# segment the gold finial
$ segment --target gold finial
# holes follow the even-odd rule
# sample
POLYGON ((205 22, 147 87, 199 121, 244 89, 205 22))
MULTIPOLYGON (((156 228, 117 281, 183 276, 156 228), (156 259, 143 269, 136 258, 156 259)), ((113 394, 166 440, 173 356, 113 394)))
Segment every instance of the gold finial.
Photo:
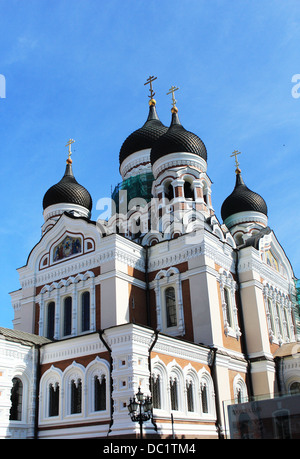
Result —
POLYGON ((67 163, 70 164, 72 163, 71 154, 72 156, 71 145, 71 144, 75 143, 75 140, 71 139, 69 139, 69 140, 65 146, 69 148, 68 152, 68 156, 67 163))
POLYGON ((168 95, 172 93, 172 107, 171 111, 172 113, 176 113, 178 112, 178 108, 176 106, 176 102, 177 102, 174 96, 174 92, 178 90, 180 88, 173 86, 172 85, 168 93, 166 94, 168 95))
POLYGON ((150 84, 150 96, 147 96, 150 98, 149 105, 155 105, 156 103, 155 99, 154 98, 155 92, 153 90, 152 86, 152 82, 156 80, 157 78, 158 77, 150 76, 149 77, 144 85, 150 84))
POLYGON ((239 163, 237 159, 237 155, 241 154, 242 153, 237 150, 235 150, 232 155, 229 156, 231 157, 235 157, 236 169, 236 174, 240 173, 242 171, 239 168, 239 163))

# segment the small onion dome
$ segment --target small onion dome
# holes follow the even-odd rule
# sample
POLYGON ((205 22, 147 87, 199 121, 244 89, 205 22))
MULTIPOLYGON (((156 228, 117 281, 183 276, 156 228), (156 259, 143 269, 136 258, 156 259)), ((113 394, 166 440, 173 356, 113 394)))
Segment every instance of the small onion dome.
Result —
POLYGON ((221 210, 221 216, 223 221, 224 221, 233 215, 242 212, 258 212, 267 216, 267 207, 266 203, 262 197, 258 194, 250 190, 245 184, 241 175, 240 169, 237 169, 236 182, 235 187, 233 191, 225 200, 222 205, 221 210))
POLYGON ((158 139, 153 146, 151 152, 150 157, 152 165, 160 158, 168 154, 180 152, 186 152, 195 154, 207 161, 207 151, 205 146, 201 139, 198 136, 191 132, 186 130, 180 123, 178 115, 178 110, 176 107, 172 109, 172 119, 171 124, 167 132, 158 139))
POLYGON ((52 205, 63 203, 71 204, 75 204, 83 207, 91 211, 92 207, 92 199, 88 191, 81 185, 77 182, 73 174, 72 167, 72 160, 68 158, 65 173, 61 180, 50 188, 48 190, 45 194, 43 200, 43 210, 52 205))
POLYGON ((151 99, 149 103, 149 114, 147 120, 143 126, 139 129, 135 131, 127 137, 122 146, 120 150, 119 156, 119 160, 120 166, 123 161, 133 153, 142 150, 151 148, 156 140, 167 131, 167 127, 163 125, 158 116, 155 107, 156 103, 154 99, 151 99))

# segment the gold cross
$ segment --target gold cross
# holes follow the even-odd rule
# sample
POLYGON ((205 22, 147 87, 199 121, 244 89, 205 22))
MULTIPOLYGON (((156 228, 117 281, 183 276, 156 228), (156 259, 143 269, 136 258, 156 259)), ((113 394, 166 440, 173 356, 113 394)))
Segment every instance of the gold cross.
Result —
POLYGON ((67 147, 67 146, 69 147, 68 158, 70 159, 72 153, 71 148, 71 144, 75 143, 75 140, 71 139, 69 139, 69 140, 65 146, 67 147))
POLYGON ((153 90, 152 86, 152 82, 156 80, 157 78, 158 77, 150 76, 149 77, 144 85, 150 84, 150 96, 147 96, 151 99, 155 98, 154 97, 155 93, 153 90))
POLYGON ((166 94, 168 95, 172 93, 172 102, 173 108, 175 108, 176 102, 177 102, 174 96, 174 92, 178 90, 180 88, 173 86, 172 85, 168 93, 166 94))
POLYGON ((231 156, 230 154, 230 157, 235 157, 236 167, 237 169, 239 165, 239 163, 237 159, 237 155, 241 154, 241 152, 237 151, 236 149, 231 156))

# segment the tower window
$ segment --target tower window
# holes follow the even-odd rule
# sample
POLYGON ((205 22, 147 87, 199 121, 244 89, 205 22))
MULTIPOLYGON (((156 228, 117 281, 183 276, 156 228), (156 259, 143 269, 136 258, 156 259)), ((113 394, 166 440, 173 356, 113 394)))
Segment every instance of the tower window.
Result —
POLYGON ((67 336, 71 334, 72 313, 72 299, 71 297, 67 297, 64 301, 64 327, 63 332, 64 330, 64 336, 67 336))
POLYGON ((189 181, 185 181, 184 184, 184 195, 185 199, 194 199, 194 192, 192 186, 192 185, 189 181))
POLYGON ((174 199, 174 189, 171 183, 172 182, 170 182, 165 185, 164 195, 165 193, 165 198, 166 198, 170 201, 174 199))
POLYGON ((82 316, 82 331, 86 331, 90 329, 90 293, 88 292, 84 292, 82 295, 81 300, 81 304, 82 310, 81 308, 82 316))
POLYGON ((166 310, 167 328, 177 326, 177 322, 176 303, 175 291, 174 287, 168 287, 165 291, 165 298, 166 310))
POLYGON ((47 310, 47 338, 52 339, 54 338, 54 332, 55 314, 55 304, 54 302, 50 302, 48 305, 47 310))

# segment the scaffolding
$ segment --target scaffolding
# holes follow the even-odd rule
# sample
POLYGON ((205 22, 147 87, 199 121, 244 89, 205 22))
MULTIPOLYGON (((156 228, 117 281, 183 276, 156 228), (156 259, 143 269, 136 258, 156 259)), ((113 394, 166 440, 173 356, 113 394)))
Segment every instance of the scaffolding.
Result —
POLYGON ((154 178, 152 172, 147 172, 129 178, 123 181, 117 185, 112 193, 112 199, 115 203, 116 207, 116 213, 119 213, 120 207, 120 203, 125 196, 120 197, 120 191, 127 191, 126 201, 127 199, 126 209, 128 209, 128 205, 132 199, 137 198, 142 198, 147 203, 151 201, 152 195, 151 191, 154 178))

